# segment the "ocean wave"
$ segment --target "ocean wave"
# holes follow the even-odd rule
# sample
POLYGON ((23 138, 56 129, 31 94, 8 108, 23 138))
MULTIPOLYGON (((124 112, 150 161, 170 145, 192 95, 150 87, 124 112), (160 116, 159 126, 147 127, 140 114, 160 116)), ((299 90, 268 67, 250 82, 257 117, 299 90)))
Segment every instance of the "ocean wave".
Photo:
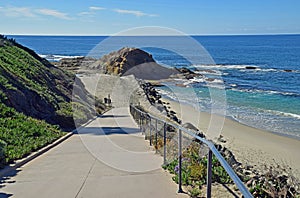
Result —
POLYGON ((201 78, 194 78, 189 80, 192 82, 195 83, 205 82, 205 79, 201 78))
POLYGON ((193 72, 197 73, 195 74, 210 75, 215 76, 228 75, 228 73, 223 73, 217 70, 197 70, 193 72))
POLYGON ((268 112, 275 114, 275 115, 284 116, 295 118, 299 120, 300 120, 300 115, 298 114, 284 112, 272 110, 265 110, 268 112))
POLYGON ((205 82, 206 82, 210 84, 224 84, 224 81, 221 79, 215 79, 207 78, 206 80, 205 78, 205 82))
POLYGON ((214 65, 194 65, 192 66, 198 69, 210 69, 214 70, 216 69, 220 70, 218 69, 245 69, 247 65, 229 65, 218 64, 214 65))
MULTIPOLYGON (((228 104, 227 111, 227 116, 239 122, 249 126, 266 130, 282 135, 288 135, 292 137, 300 138, 299 127, 298 129, 300 119, 300 115, 298 114, 261 108, 253 107, 239 106, 228 104)), ((194 101, 190 101, 191 99, 188 95, 184 95, 184 93, 178 93, 177 97, 174 93, 166 90, 160 90, 159 92, 166 97, 172 100, 182 102, 189 105, 196 105, 194 101)), ((202 97, 198 97, 198 104, 201 110, 207 112, 211 113, 212 104, 210 103, 212 102, 210 98, 202 97)))
POLYGON ((44 58, 51 62, 57 62, 61 60, 61 59, 68 58, 80 58, 84 56, 79 56, 63 55, 58 55, 46 54, 48 55, 41 54, 37 54, 42 58, 44 58))
POLYGON ((253 89, 247 89, 237 88, 237 86, 238 85, 234 84, 229 85, 231 86, 230 90, 242 92, 255 93, 273 94, 277 94, 287 96, 300 96, 300 94, 289 92, 284 92, 271 90, 267 90, 253 89))
POLYGON ((218 70, 232 70, 234 69, 239 70, 245 72, 250 72, 248 71, 255 72, 277 72, 296 73, 300 73, 300 70, 285 69, 269 68, 261 68, 260 66, 256 65, 243 65, 227 64, 229 65, 221 64, 218 64, 214 65, 195 65, 191 66, 194 67, 199 71, 196 71, 196 73, 214 75, 224 75, 218 70))

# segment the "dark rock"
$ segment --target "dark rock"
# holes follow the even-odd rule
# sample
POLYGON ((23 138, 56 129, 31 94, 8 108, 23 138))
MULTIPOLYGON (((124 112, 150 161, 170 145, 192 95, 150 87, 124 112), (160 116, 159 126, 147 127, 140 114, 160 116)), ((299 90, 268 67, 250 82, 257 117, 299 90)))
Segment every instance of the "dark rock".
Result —
POLYGON ((201 71, 208 73, 212 73, 213 74, 217 72, 213 70, 198 70, 201 71))
POLYGON ((220 136, 218 139, 218 141, 222 143, 226 143, 226 140, 222 138, 224 137, 221 135, 220 136))
POLYGON ((292 72, 294 70, 287 69, 283 71, 287 72, 292 72))
POLYGON ((222 147, 222 145, 218 144, 216 145, 215 146, 218 151, 221 151, 222 147))
POLYGON ((195 77, 199 76, 195 74, 187 74, 186 73, 185 78, 189 80, 194 78, 195 77))
POLYGON ((183 127, 194 131, 199 131, 199 129, 192 124, 188 122, 189 123, 185 123, 181 126, 183 127))
POLYGON ((253 173, 249 171, 244 171, 244 174, 247 175, 251 175, 253 173))
POLYGON ((175 128, 173 126, 167 125, 166 130, 167 128, 167 132, 175 132, 175 128))
POLYGON ((246 66, 245 69, 249 69, 254 70, 258 68, 254 66, 253 66, 246 66))
POLYGON ((176 117, 178 116, 176 116, 172 114, 171 113, 170 117, 172 120, 178 123, 179 121, 180 120, 176 117))
POLYGON ((184 67, 182 68, 176 68, 180 73, 187 74, 196 74, 194 72, 184 67))
POLYGON ((176 111, 175 113, 172 109, 170 112, 170 114, 176 114, 176 111))
POLYGON ((179 71, 181 75, 177 75, 177 77, 182 78, 189 79, 187 80, 192 79, 196 77, 203 76, 200 74, 198 74, 187 68, 183 67, 184 68, 176 68, 178 72, 179 71))
POLYGON ((200 131, 197 135, 202 138, 205 138, 205 135, 201 132, 200 131))
POLYGON ((212 78, 207 78, 206 81, 208 82, 212 82, 216 79, 212 78))
POLYGON ((150 104, 154 104, 155 103, 155 99, 153 98, 148 98, 148 99, 150 103, 150 104))

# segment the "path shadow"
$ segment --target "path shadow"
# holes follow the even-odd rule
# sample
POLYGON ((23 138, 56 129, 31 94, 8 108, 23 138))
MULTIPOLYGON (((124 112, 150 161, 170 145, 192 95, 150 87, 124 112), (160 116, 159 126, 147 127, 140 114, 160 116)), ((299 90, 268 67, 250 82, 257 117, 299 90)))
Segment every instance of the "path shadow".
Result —
MULTIPOLYGON (((10 179, 14 177, 21 171, 19 168, 19 170, 15 167, 11 167, 7 166, 1 170, 0 173, 0 189, 4 187, 8 184, 14 183, 16 182, 10 179)), ((5 198, 10 197, 14 194, 0 192, 0 198, 5 198)))
POLYGON ((102 135, 109 135, 120 134, 124 135, 135 134, 140 133, 140 129, 136 128, 120 127, 86 127, 79 129, 75 132, 78 134, 85 134, 102 135))
POLYGON ((1 193, 0 191, 0 198, 7 198, 12 196, 14 194, 1 193))
POLYGON ((97 117, 102 118, 116 118, 129 117, 128 115, 100 115, 97 117))

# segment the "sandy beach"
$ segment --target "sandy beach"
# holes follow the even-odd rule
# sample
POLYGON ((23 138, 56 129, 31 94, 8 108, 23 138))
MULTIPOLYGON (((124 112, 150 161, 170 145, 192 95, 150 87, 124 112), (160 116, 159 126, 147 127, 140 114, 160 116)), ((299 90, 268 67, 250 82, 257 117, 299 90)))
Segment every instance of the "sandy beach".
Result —
MULTIPOLYGON (((226 141, 223 145, 231 150, 239 161, 244 164, 253 166, 258 169, 263 171, 265 169, 265 165, 270 166, 279 165, 285 168, 290 167, 294 176, 300 179, 300 157, 299 153, 300 147, 300 141, 295 139, 279 135, 266 131, 247 126, 228 118, 226 118, 222 129, 221 134, 226 141)), ((161 100, 169 104, 169 106, 176 112, 178 117, 182 120, 183 123, 189 122, 198 127, 202 131, 206 134, 211 118, 211 114, 205 112, 201 112, 195 109, 194 107, 164 98, 161 100)))

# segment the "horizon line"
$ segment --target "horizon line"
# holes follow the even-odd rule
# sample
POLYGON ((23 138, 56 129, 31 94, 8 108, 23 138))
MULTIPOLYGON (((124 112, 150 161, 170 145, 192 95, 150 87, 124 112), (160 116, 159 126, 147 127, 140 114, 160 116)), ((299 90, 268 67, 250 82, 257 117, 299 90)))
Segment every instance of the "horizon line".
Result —
MULTIPOLYGON (((183 35, 118 35, 106 34, 108 35, 100 34, 10 34, 4 34, 0 33, 0 35, 9 36, 71 36, 94 36, 106 36, 104 37, 117 36, 122 37, 122 36, 126 37, 127 36, 137 36, 135 37, 142 36, 140 37, 147 36, 154 36, 152 37, 159 36, 185 36, 183 35)), ((300 35, 300 31, 299 33, 264 33, 246 34, 185 34, 188 36, 264 36, 289 35, 300 35)))

